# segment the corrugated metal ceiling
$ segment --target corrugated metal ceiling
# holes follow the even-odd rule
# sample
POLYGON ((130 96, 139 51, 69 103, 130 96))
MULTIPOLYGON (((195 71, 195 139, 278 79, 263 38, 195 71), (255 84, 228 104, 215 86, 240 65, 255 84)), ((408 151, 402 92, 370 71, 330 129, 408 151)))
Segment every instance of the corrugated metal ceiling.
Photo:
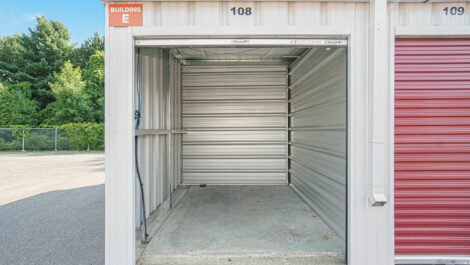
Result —
POLYGON ((246 48, 180 48, 176 49, 183 59, 188 60, 272 60, 276 59, 287 60, 295 60, 307 50, 304 48, 285 48, 287 47, 279 48, 258 48, 248 47, 246 48))

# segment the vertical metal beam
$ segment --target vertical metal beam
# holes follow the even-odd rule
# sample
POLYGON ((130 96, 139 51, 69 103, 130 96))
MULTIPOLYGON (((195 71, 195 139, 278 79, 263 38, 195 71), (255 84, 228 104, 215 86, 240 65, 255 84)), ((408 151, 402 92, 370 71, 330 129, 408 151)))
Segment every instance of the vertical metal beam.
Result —
POLYGON ((369 107, 369 136, 368 140, 369 144, 369 170, 368 174, 369 178, 368 184, 369 188, 368 202, 373 206, 382 206, 386 204, 388 199, 387 195, 386 186, 388 178, 387 143, 386 139, 388 130, 388 103, 389 65, 388 48, 389 44, 387 4, 387 0, 372 0, 370 4, 369 49, 369 98, 370 102, 369 107))
MULTIPOLYGON (((133 142, 134 136, 134 49, 132 33, 132 28, 110 28, 106 21, 105 46, 105 119, 106 123, 105 130, 105 172, 106 176, 105 195, 105 265, 128 265, 135 264, 135 179, 134 146, 133 142)), ((106 2, 106 11, 109 6, 106 2)))
MULTIPOLYGON (((174 62, 172 53, 170 52, 168 56, 169 60, 169 71, 170 77, 167 88, 168 88, 167 101, 168 101, 167 106, 167 128, 171 133, 173 129, 173 114, 172 109, 174 105, 173 102, 173 96, 172 94, 174 90, 173 81, 174 78, 173 65, 174 62)), ((172 133, 167 135, 168 142, 167 146, 168 150, 167 154, 168 158, 168 171, 167 169, 168 174, 167 179, 168 177, 168 196, 169 208, 172 209, 172 203, 173 181, 173 171, 174 173, 173 164, 173 142, 172 133)))
MULTIPOLYGON (((373 169, 379 169, 378 164, 373 164, 379 157, 372 159, 374 155, 381 156, 384 160, 389 158, 390 134, 386 125, 391 115, 388 110, 389 100, 382 103, 376 101, 375 97, 383 96, 390 90, 389 67, 389 59, 390 45, 387 41, 389 36, 380 31, 388 32, 389 28, 380 28, 388 25, 386 0, 375 0, 368 5, 356 4, 356 13, 350 21, 353 30, 350 37, 348 112, 349 117, 348 130, 348 230, 348 243, 347 263, 351 265, 394 265, 393 234, 393 206, 390 202, 381 207, 375 207, 371 205, 368 198, 371 193, 373 184, 373 169), (373 144, 378 138, 378 129, 374 126, 384 126, 382 146, 385 151, 380 155, 377 148, 373 154, 373 144), (383 107, 382 113, 373 113, 374 109, 383 107), (380 122, 380 116, 385 120, 380 122)), ((391 192, 390 183, 390 173, 386 170, 391 166, 386 162, 383 174, 374 176, 383 178, 388 181, 382 185, 385 196, 390 196, 391 192)))
POLYGON ((390 265, 394 264, 393 219, 393 205, 387 201, 393 198, 389 180, 391 178, 389 161, 391 144, 389 140, 391 136, 390 119, 392 119, 390 108, 390 50, 394 47, 390 47, 389 21, 387 0, 371 0, 369 8, 369 27, 368 74, 368 84, 367 143, 367 199, 368 203, 366 219, 367 227, 363 249, 366 250, 367 264, 373 264, 390 265))

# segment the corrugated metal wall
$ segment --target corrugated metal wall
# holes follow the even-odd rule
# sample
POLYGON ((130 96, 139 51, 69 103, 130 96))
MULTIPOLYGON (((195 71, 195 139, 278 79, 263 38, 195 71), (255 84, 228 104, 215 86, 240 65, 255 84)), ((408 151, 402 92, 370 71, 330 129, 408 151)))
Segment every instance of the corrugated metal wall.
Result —
POLYGON ((419 3, 397 3, 389 4, 389 9, 399 9, 398 16, 396 22, 397 26, 407 27, 420 26, 435 26, 437 31, 439 26, 466 26, 470 25, 470 16, 468 12, 470 9, 470 2, 456 1, 453 3, 443 1, 440 3, 433 2, 419 3), (463 7, 465 11, 463 15, 445 15, 444 10, 446 8, 459 7, 463 7))
MULTIPOLYGON (((167 106, 168 84, 169 80, 167 76, 169 70, 168 53, 164 54, 162 49, 141 49, 142 81, 142 86, 141 99, 142 103, 141 118, 141 129, 166 129, 167 124, 166 111, 167 106)), ((148 135, 139 137, 138 144, 139 153, 138 155, 140 172, 144 186, 144 191, 147 217, 155 210, 166 197, 166 190, 162 188, 167 186, 167 170, 168 160, 167 153, 167 135, 148 135)), ((137 184, 136 201, 139 211, 136 212, 140 219, 140 190, 137 184)))
MULTIPOLYGON (((165 130, 182 128, 181 115, 181 73, 179 61, 173 58, 167 50, 162 49, 144 48, 141 52, 141 62, 139 68, 141 68, 141 85, 142 89, 141 96, 142 107, 141 112, 141 124, 140 129, 154 129, 165 130)), ((178 134, 140 135, 138 142, 138 156, 140 172, 144 186, 144 191, 147 217, 155 211, 163 201, 167 199, 170 187, 169 181, 173 180, 172 188, 175 189, 181 181, 181 148, 182 136, 178 134)), ((136 204, 137 226, 141 221, 141 210, 140 187, 136 185, 136 204)), ((139 96, 135 95, 137 101, 139 96)))
POLYGON ((397 254, 470 255, 470 39, 396 39, 395 80, 395 248, 397 254))
POLYGON ((346 184, 347 178, 346 169, 347 163, 346 159, 347 119, 346 106, 347 84, 347 53, 345 48, 334 48, 330 50, 323 48, 316 48, 311 51, 302 59, 291 67, 290 76, 290 177, 291 185, 310 205, 325 222, 340 236, 345 240, 346 222, 346 184))
POLYGON ((355 13, 355 7, 363 8, 367 5, 364 3, 350 3, 336 2, 338 3, 299 1, 214 1, 178 1, 156 2, 144 2, 144 12, 143 17, 145 26, 179 27, 186 26, 233 26, 238 27, 247 26, 327 26, 348 26, 355 13), (237 16, 231 15, 230 9, 233 7, 252 7, 254 13, 249 16, 237 16))
POLYGON ((287 66, 279 65, 223 65, 191 66, 183 66, 183 126, 189 132, 183 136, 183 184, 287 184, 287 66))

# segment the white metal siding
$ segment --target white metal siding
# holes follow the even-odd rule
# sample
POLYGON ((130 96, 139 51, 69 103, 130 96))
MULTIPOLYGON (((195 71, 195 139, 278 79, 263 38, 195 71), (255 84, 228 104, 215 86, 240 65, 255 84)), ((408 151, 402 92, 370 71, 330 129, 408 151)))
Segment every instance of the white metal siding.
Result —
POLYGON ((447 3, 409 3, 389 4, 391 10, 395 8, 399 10, 399 16, 396 22, 396 26, 407 27, 411 27, 434 26, 436 31, 440 31, 438 27, 453 26, 470 26, 470 3, 466 2, 449 2, 447 3), (465 15, 446 15, 442 10, 447 7, 465 7, 465 15))
POLYGON ((189 27, 228 26, 325 26, 347 26, 350 20, 355 15, 354 8, 357 5, 364 5, 353 3, 324 3, 301 1, 297 2, 279 1, 266 2, 252 1, 223 1, 219 2, 199 1, 186 1, 170 2, 144 2, 144 26, 174 27, 191 26, 189 27), (235 16, 231 15, 229 10, 233 7, 253 7, 253 15, 249 16, 235 16))
MULTIPOLYGON (((182 129, 181 112, 181 66, 178 60, 174 59, 167 50, 143 48, 141 52, 141 98, 142 104, 140 129, 169 130, 178 130, 182 129)), ((146 213, 148 218, 167 198, 170 189, 169 180, 173 190, 181 183, 181 146, 182 138, 181 134, 156 134, 139 136, 138 143, 138 152, 139 167, 144 187, 146 213)), ((136 210, 137 226, 142 221, 140 209, 141 202, 140 195, 140 189, 137 184, 136 191, 136 210)), ((140 97, 136 94, 136 101, 140 97)))
POLYGON ((287 66, 267 65, 211 65, 209 66, 183 66, 183 127, 189 132, 183 136, 183 184, 287 184, 287 147, 287 66))
POLYGON ((318 48, 308 52, 303 59, 291 68, 290 85, 290 175, 291 184, 318 214, 341 238, 345 240, 346 222, 346 106, 347 81, 346 49, 342 48, 327 50, 323 48, 318 48))
POLYGON ((105 194, 106 198, 105 205, 106 209, 105 220, 105 261, 107 265, 130 265, 135 263, 135 191, 135 177, 133 133, 134 129, 133 116, 134 60, 134 49, 131 30, 126 28, 106 28, 106 34, 105 43, 106 47, 105 60, 105 119, 106 123, 105 130, 105 171, 106 177, 105 194), (113 43, 120 43, 119 47, 113 43))

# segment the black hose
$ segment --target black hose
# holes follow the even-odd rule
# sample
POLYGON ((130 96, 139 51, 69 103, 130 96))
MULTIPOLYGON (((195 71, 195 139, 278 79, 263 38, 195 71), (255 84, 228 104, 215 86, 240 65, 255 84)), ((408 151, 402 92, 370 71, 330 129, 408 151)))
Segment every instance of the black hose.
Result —
POLYGON ((143 215, 144 231, 144 238, 143 242, 146 242, 149 235, 148 236, 147 229, 146 216, 145 201, 144 196, 143 183, 140 174, 138 159, 138 136, 135 136, 135 160, 137 176, 139 181, 141 194, 142 208, 143 215))

